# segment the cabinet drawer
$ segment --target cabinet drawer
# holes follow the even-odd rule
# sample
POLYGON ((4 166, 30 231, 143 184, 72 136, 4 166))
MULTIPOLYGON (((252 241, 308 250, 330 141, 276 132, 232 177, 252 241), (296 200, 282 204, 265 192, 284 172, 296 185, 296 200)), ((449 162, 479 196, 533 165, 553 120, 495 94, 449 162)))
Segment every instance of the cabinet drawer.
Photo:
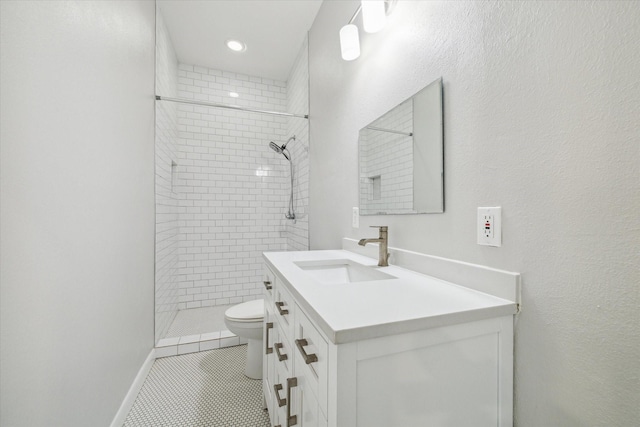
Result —
POLYGON ((301 309, 297 307, 296 312, 294 337, 295 355, 295 366, 296 376, 304 376, 304 382, 308 390, 315 395, 323 414, 327 415, 327 399, 328 353, 328 344, 324 339, 301 309))
POLYGON ((280 324, 276 322, 275 328, 277 329, 276 334, 277 338, 274 342, 273 347, 273 353, 274 363, 289 376, 293 376, 293 368, 294 350, 292 347, 291 343, 282 332, 280 324))
MULTIPOLYGON (((283 341, 286 339, 292 341, 293 336, 294 314, 294 307, 295 305, 294 300, 290 293, 280 283, 276 283, 276 287, 274 289, 274 300, 273 304, 275 316, 281 328, 281 332, 284 336, 283 341)), ((279 282, 277 278, 275 282, 279 282)))

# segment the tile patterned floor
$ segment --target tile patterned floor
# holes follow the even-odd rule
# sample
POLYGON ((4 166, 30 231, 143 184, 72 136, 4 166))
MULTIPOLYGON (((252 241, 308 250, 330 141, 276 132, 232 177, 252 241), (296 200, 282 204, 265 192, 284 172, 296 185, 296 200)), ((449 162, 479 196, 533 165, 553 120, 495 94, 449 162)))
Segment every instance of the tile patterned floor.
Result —
POLYGON ((180 310, 166 333, 165 338, 177 337, 226 330, 227 328, 224 323, 224 313, 231 305, 208 307, 180 310))
POLYGON ((262 407, 262 381, 249 379, 243 374, 246 355, 246 345, 158 359, 154 363, 123 427, 139 427, 144 426, 165 427, 270 427, 268 414, 262 407))

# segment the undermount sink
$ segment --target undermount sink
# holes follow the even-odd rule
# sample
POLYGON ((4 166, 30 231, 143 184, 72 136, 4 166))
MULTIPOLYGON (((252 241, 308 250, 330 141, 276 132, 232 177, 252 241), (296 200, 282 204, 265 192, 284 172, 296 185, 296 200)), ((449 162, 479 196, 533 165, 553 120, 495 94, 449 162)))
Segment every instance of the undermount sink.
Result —
POLYGON ((363 265, 347 259, 337 259, 333 260, 301 261, 293 262, 300 268, 315 279, 324 284, 340 284, 358 282, 384 280, 395 279, 396 277, 381 271, 377 268, 370 266, 363 265))

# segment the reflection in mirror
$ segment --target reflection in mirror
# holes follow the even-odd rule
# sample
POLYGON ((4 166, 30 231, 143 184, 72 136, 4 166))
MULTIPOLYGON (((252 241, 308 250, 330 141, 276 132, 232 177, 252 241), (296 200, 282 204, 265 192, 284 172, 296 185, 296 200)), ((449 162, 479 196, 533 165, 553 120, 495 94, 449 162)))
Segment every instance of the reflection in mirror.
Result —
POLYGON ((443 124, 442 101, 442 79, 438 79, 361 130, 359 134, 360 215, 439 213, 444 212, 443 177, 443 124))

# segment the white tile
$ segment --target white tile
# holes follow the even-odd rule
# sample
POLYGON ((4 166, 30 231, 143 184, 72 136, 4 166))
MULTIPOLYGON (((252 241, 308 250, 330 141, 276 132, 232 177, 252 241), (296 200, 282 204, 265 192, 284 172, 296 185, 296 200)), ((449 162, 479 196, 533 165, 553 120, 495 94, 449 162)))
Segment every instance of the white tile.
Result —
POLYGON ((184 344, 178 345, 178 355, 186 354, 190 353, 199 352, 200 350, 200 343, 198 342, 193 342, 195 343, 184 344))
POLYGON ((201 341, 200 340, 200 334, 194 334, 196 335, 191 335, 183 336, 179 338, 179 345, 186 344, 188 344, 201 341))
POLYGON ((158 343, 156 346, 156 348, 162 347, 173 346, 177 345, 179 342, 179 337, 172 337, 170 338, 164 338, 158 341, 158 343))
MULTIPOLYGON (((188 251, 180 252, 179 280, 207 290, 181 295, 178 303, 180 307, 203 307, 242 301, 246 295, 243 285, 260 283, 262 261, 260 256, 263 237, 255 235, 261 228, 260 222, 279 224, 287 202, 287 169, 283 159, 271 154, 263 155, 266 140, 286 140, 287 119, 250 113, 223 110, 213 115, 205 109, 182 106, 178 106, 179 150, 184 154, 196 154, 210 157, 193 157, 193 163, 183 165, 181 172, 185 185, 180 202, 181 218, 194 218, 194 223, 180 229, 180 246, 188 251), (221 223, 226 223, 232 229, 253 232, 254 236, 228 238, 221 235, 221 223), (275 174, 256 179, 256 158, 268 163, 262 170, 278 170, 275 174), (211 261, 243 258, 247 251, 253 254, 250 268, 245 262, 217 263, 211 261), (257 215, 254 205, 256 201, 270 204, 257 215), (196 262, 208 261, 207 264, 183 264, 190 259, 196 262), (189 258, 190 254, 203 254, 209 258, 189 258), (270 194, 263 202, 256 195, 270 194), (229 284, 239 284, 240 288, 228 289, 229 284), (203 224, 202 221, 214 221, 219 224, 203 224), (238 239, 246 239, 246 243, 239 244, 238 239), (188 115, 191 110, 198 115, 188 115)), ((286 108, 287 83, 243 75, 198 67, 184 67, 185 73, 180 77, 192 80, 179 87, 182 96, 187 96, 200 87, 210 99, 227 99, 224 91, 233 87, 243 94, 240 101, 249 107, 282 110, 286 108), (217 76, 215 85, 210 76, 217 76)), ((276 232, 272 250, 286 250, 286 237, 276 232)), ((301 83, 295 94, 305 89, 301 83)), ((297 95, 296 98, 309 99, 297 95)))
POLYGON ((236 336, 232 336, 234 337, 221 338, 220 341, 220 348, 223 348, 232 346, 236 346, 240 344, 239 342, 239 338, 236 336))
POLYGON ((161 358, 170 356, 174 356, 178 355, 178 346, 176 345, 174 346, 169 346, 158 348, 156 348, 155 353, 155 357, 157 358, 161 358))
POLYGON ((215 332, 205 333, 201 334, 201 336, 200 340, 203 341, 215 340, 220 339, 220 332, 218 331, 219 332, 215 332))
POLYGON ((204 351, 221 348, 220 347, 220 340, 218 339, 214 339, 210 340, 206 340, 200 341, 199 346, 199 351, 204 351))
POLYGON ((226 338, 235 337, 237 336, 230 331, 228 330, 223 330, 221 331, 220 332, 220 337, 221 339, 226 338))

